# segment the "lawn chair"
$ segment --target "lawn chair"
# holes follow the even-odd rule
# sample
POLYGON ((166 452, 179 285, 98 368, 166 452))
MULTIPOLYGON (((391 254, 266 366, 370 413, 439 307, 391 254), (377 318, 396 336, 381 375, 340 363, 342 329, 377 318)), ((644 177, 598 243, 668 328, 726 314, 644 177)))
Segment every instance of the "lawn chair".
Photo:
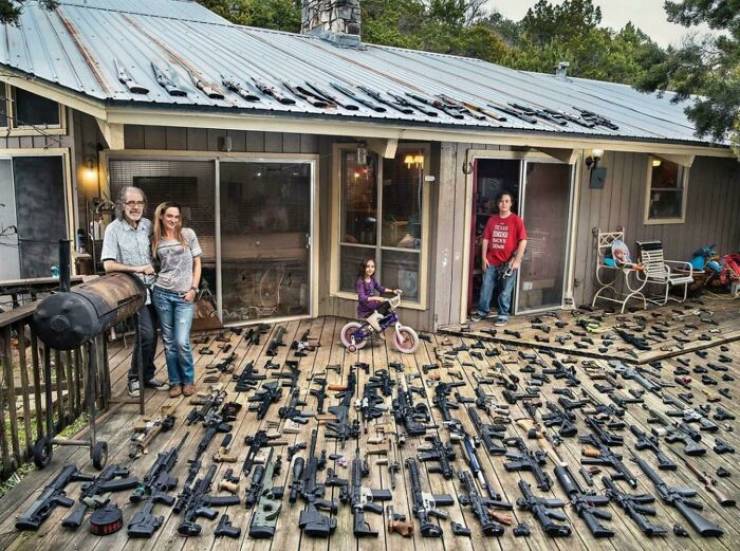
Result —
POLYGON ((641 263, 643 267, 642 277, 644 278, 645 283, 662 287, 665 291, 646 299, 656 304, 665 305, 670 299, 680 303, 686 300, 689 285, 694 283, 694 270, 690 262, 665 260, 662 241, 638 241, 641 263), (683 298, 679 300, 669 296, 671 288, 680 286, 683 285, 683 298))
POLYGON ((643 308, 647 308, 647 300, 642 291, 648 280, 639 277, 640 267, 632 262, 618 263, 611 257, 612 247, 616 241, 624 241, 624 231, 620 229, 615 232, 602 232, 597 228, 595 228, 597 254, 596 265, 596 279, 600 287, 595 294, 591 306, 595 307, 597 300, 602 300, 620 304, 622 314, 628 302, 633 299, 642 301, 643 308))

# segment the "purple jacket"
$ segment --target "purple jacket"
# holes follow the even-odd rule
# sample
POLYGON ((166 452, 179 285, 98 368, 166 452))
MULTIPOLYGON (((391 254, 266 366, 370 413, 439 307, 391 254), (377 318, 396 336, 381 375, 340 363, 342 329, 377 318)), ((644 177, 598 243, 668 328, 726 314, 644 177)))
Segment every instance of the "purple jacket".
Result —
POLYGON ((356 286, 359 302, 357 308, 357 314, 359 318, 366 318, 382 303, 377 301, 369 302, 368 298, 372 296, 377 296, 386 292, 386 288, 379 284, 373 276, 369 282, 365 281, 364 277, 357 278, 356 286))

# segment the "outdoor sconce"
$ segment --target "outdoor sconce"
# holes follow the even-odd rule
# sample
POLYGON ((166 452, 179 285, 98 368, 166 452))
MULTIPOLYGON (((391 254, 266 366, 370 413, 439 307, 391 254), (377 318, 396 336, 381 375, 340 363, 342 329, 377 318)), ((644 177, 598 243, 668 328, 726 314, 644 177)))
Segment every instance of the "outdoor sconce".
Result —
POLYGON ((653 158, 652 161, 652 167, 655 168, 660 167, 662 163, 662 160, 657 158, 653 158))
POLYGON ((98 177, 97 170, 95 163, 92 157, 86 159, 82 173, 82 178, 86 184, 90 185, 97 184, 98 177))
POLYGON ((424 156, 421 154, 406 154, 403 161, 406 165, 408 169, 412 169, 412 164, 416 168, 423 168, 424 164, 424 156))
POLYGON ((589 187, 593 189, 603 189, 606 176, 606 168, 598 166, 604 154, 604 149, 593 149, 590 156, 585 159, 585 164, 589 171, 589 187))

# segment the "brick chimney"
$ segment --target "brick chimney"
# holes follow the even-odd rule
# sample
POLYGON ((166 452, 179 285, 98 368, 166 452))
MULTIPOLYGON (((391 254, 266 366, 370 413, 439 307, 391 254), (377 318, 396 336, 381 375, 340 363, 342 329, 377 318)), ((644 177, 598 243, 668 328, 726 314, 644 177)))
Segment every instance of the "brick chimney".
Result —
POLYGON ((361 47, 360 35, 361 27, 360 0, 302 0, 302 18, 301 33, 315 35, 331 42, 340 47, 356 48, 361 47))

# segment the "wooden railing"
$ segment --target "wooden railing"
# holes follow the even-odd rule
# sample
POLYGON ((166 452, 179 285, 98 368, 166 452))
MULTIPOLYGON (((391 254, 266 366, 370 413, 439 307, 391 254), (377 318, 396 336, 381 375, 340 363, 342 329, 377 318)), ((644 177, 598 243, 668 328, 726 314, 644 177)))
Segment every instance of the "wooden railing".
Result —
MULTIPOLYGON (((35 332, 31 321, 38 302, 34 302, 0 314, 0 425, 0 448, 1 460, 0 479, 5 480, 21 465, 32 458, 34 443, 48 432, 47 425, 45 391, 46 385, 50 385, 52 390, 51 412, 54 432, 57 433, 77 419, 87 406, 84 391, 87 374, 88 353, 86 346, 70 351, 53 350, 41 342, 35 332), (49 366, 50 379, 46 380, 44 374, 46 362, 49 366)), ((100 336, 97 347, 98 355, 97 361, 99 370, 97 396, 99 409, 106 409, 109 403, 110 384, 105 336, 100 336)))

